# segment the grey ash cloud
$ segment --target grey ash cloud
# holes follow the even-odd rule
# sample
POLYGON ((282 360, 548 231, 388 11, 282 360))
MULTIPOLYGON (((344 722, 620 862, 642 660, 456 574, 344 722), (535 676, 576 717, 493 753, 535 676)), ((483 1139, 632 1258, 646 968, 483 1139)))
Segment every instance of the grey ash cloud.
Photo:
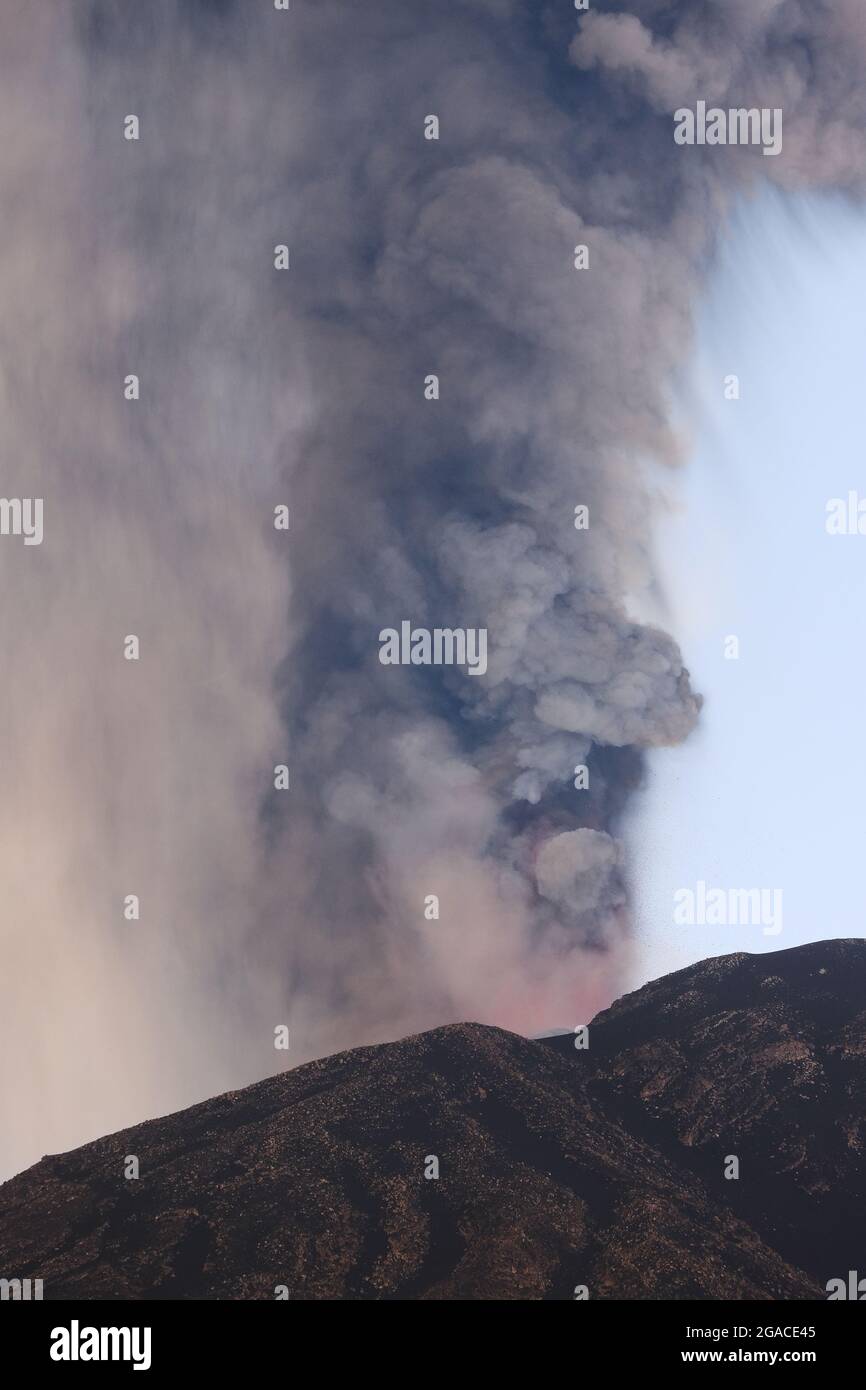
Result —
MULTIPOLYGON (((665 3, 528 7, 499 0, 292 4, 97 3, 71 14, 12 1, 4 15, 2 114, 6 131, 0 186, 12 211, 0 263, 6 452, 32 469, 6 491, 46 497, 46 543, 31 555, 2 550, 4 650, 18 654, 0 725, 19 779, 7 798, 13 913, 5 923, 16 1028, 49 1019, 44 1057, 3 1058, 14 1099, 41 1094, 57 1146, 264 1072, 273 1023, 290 1021, 296 1058, 466 1017, 530 1031, 591 1012, 616 992, 628 954, 629 914, 617 828, 647 750, 687 738, 700 709, 674 638, 636 620, 630 599, 652 583, 650 465, 680 463, 683 450, 670 425, 670 387, 689 355, 692 310, 729 202, 763 177, 790 188, 862 188, 866 17, 859 3, 665 3), (784 154, 676 147, 672 112, 695 101, 785 108, 784 154), (456 669, 381 667, 377 633, 409 616, 418 626, 488 629, 488 672, 475 681, 456 669), (148 903, 133 966, 113 905, 134 890, 148 903), (141 630, 146 658, 133 673, 113 666, 123 632, 141 630), (62 1045, 75 1028, 98 1086, 81 1109, 78 1059, 62 1045), (281 501, 293 510, 287 546, 268 531, 268 512, 281 501), (117 383, 138 370, 144 389, 132 420, 117 383), (274 762, 291 765, 291 793, 267 797, 274 762), (50 802, 37 769, 46 756, 58 771, 50 802), (126 113, 142 117, 141 142, 121 140, 126 113), (291 246, 291 271, 273 271, 273 246, 291 246), (570 785, 578 762, 590 764, 590 791, 570 785), (441 920, 425 922, 422 901, 439 893, 441 920), (440 141, 422 139, 427 114, 440 116, 440 141), (441 400, 423 400, 427 374, 440 376, 441 400), (574 245, 590 247, 590 270, 573 269, 574 245), (590 507, 590 530, 574 530, 575 505, 590 507), (39 967, 47 948, 59 965, 53 984, 39 967)), ((35 1112, 22 1143, 30 1155, 45 1127, 35 1112)))

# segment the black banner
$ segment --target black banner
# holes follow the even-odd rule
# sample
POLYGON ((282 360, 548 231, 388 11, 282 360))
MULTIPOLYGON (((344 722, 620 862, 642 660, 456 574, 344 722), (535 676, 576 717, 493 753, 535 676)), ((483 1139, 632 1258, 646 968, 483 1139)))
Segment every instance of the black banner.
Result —
MULTIPOLYGON (((6 1302, 0 1309, 0 1325, 5 1364, 64 1377, 97 1374, 101 1370, 157 1377, 182 1372, 233 1374, 271 1361, 300 1370, 298 1355, 306 1338, 322 1337, 337 1331, 353 1336, 354 1357, 375 1335, 379 1361, 389 1360, 389 1338, 399 1338, 407 1317, 367 1307, 360 1313, 342 1306, 277 1302, 270 1306, 260 1303, 169 1302, 127 1303, 6 1302)), ((523 1330, 536 1336, 543 1327, 545 1357, 553 1350, 550 1338, 567 1337, 562 1349, 580 1369, 592 1354, 608 1374, 639 1370, 644 1374, 705 1365, 774 1367, 800 1364, 826 1374, 842 1368, 860 1350, 864 1313, 833 1300, 819 1303, 713 1303, 579 1302, 556 1316, 538 1309, 523 1330)), ((466 1336, 466 1324, 452 1324, 453 1314, 431 1309, 417 1330, 424 1339, 423 1370, 428 1380, 437 1355, 427 1339, 432 1332, 466 1336)), ((512 1319, 492 1342, 488 1332, 475 1342, 478 1352, 495 1364, 498 1347, 512 1355, 515 1325, 512 1319)), ((307 1354, 317 1349, 331 1367, 349 1343, 324 1340, 306 1343, 307 1354)), ((450 1337, 440 1343, 444 1373, 453 1373, 454 1345, 450 1337)), ((487 1315, 475 1306, 485 1328, 487 1315)))

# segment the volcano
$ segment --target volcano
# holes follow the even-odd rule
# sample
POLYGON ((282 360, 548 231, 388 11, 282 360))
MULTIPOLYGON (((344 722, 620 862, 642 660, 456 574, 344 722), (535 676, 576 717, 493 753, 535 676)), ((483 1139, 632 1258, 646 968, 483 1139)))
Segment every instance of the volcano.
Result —
POLYGON ((576 1049, 572 1033, 529 1040, 494 1027, 465 1023, 331 1056, 42 1161, 0 1186, 0 1276, 43 1280, 44 1299, 558 1300, 589 1299, 813 1300, 827 1298, 827 1285, 864 1265, 866 1095, 866 941, 829 940, 785 951, 710 959, 646 985, 598 1015, 589 1027, 589 1047, 576 1049))

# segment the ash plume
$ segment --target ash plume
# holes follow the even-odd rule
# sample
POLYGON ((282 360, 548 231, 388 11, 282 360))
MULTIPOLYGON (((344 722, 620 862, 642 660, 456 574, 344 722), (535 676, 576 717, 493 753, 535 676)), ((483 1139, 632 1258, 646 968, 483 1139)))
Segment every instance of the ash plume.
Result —
POLYGON ((19 1130, 1 1156, 6 1168, 262 1074, 286 1058, 272 1049, 273 1026, 289 1023, 292 1061, 466 1017, 530 1032, 562 1020, 586 1021, 621 985, 631 931, 617 827, 648 750, 685 739, 700 711, 674 638, 635 620, 628 600, 652 583, 650 465, 679 463, 683 450, 670 426, 670 388, 688 358, 693 308, 730 201, 765 178, 789 188, 863 189, 866 19, 858 0, 730 0, 530 8, 505 0, 296 0, 285 14, 264 3, 94 0, 75 8, 8 1, 2 18, 0 190, 7 213, 0 255, 4 493, 46 499, 43 545, 0 539, 3 616, 2 758, 3 1010, 14 1045, 4 1047, 0 1083, 19 1130), (672 114, 697 101, 784 109, 784 152, 675 146, 672 114), (383 667, 378 633, 408 618, 419 627, 486 628, 489 669, 475 681, 455 667, 383 667), (276 763, 291 767, 291 791, 270 792, 276 763), (140 892, 141 923, 124 922, 122 902, 140 892), (141 375, 142 400, 123 400, 126 373, 141 375), (291 507, 290 533, 274 533, 273 507, 291 507), (121 643, 138 633, 143 658, 126 664, 121 643), (140 116, 141 139, 123 141, 126 114, 140 116), (274 245, 286 243, 292 268, 274 270, 274 245), (423 139, 427 115, 439 116, 440 139, 423 139), (589 767, 589 789, 572 786, 578 764, 589 767), (575 246, 588 247, 589 269, 574 269, 575 246), (425 898, 437 895, 440 920, 425 919, 425 898), (439 400, 423 396, 429 375, 440 378, 439 400), (574 528, 576 506, 589 508, 589 529, 574 528))

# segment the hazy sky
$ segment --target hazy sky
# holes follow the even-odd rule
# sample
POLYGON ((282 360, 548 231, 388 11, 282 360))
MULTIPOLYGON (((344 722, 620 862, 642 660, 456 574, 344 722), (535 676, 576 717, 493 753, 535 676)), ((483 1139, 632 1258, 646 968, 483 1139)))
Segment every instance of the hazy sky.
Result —
POLYGON ((866 216, 840 200, 765 194, 742 205, 727 235, 701 312, 695 357, 684 382, 692 441, 688 467, 670 491, 679 508, 656 532, 656 551, 669 606, 667 618, 706 702, 699 729, 686 745, 651 756, 650 784, 635 813, 630 838, 639 941, 634 977, 638 981, 724 951, 775 951, 821 937, 860 936, 864 930, 863 788, 866 783, 865 681, 866 536, 829 536, 825 529, 826 502, 856 489, 866 498, 866 351, 866 216), (783 931, 768 938, 758 926, 675 926, 673 891, 699 881, 726 888, 782 887, 783 931), (721 383, 729 372, 741 376, 741 400, 725 401, 721 383), (739 635, 740 660, 724 660, 723 638, 739 635))

